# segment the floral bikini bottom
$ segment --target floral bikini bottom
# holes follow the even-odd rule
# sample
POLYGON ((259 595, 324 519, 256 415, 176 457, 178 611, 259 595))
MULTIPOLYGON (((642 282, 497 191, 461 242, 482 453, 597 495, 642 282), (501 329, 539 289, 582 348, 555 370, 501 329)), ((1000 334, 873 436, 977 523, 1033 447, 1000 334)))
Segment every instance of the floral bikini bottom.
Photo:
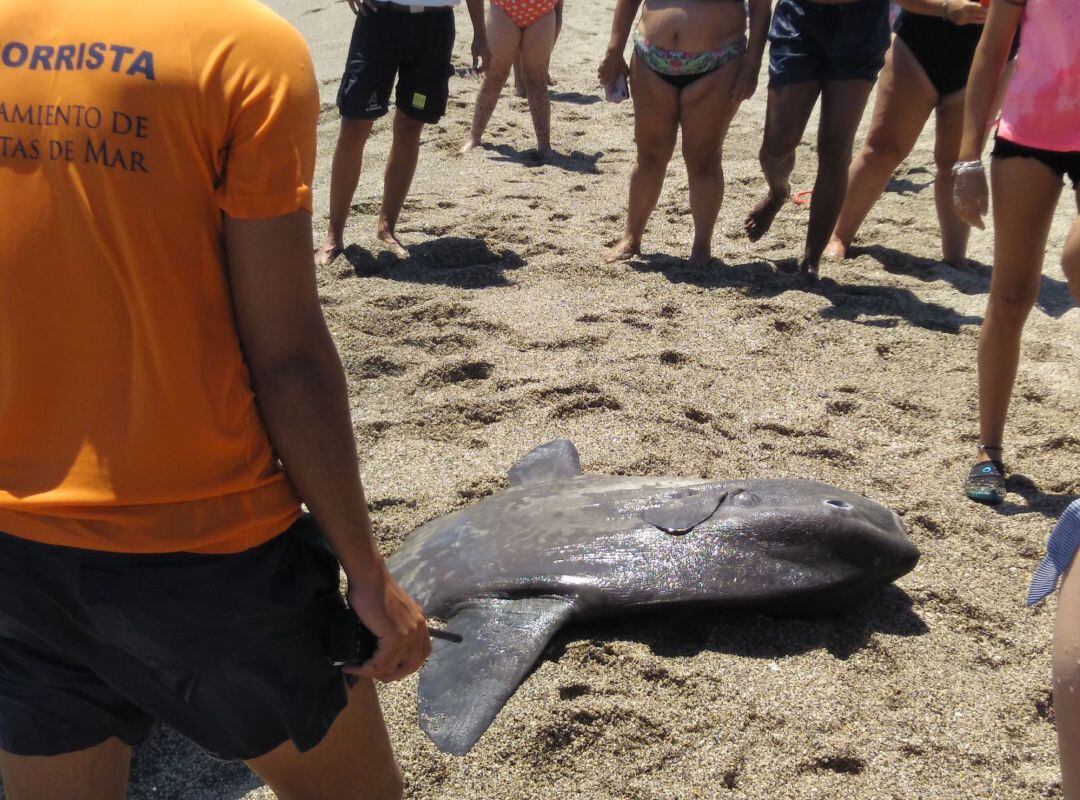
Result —
POLYGON ((674 87, 680 90, 705 75, 718 69, 743 54, 747 46, 747 40, 744 36, 717 49, 696 53, 692 53, 679 50, 661 48, 651 43, 640 32, 635 32, 634 37, 635 52, 645 65, 674 87))

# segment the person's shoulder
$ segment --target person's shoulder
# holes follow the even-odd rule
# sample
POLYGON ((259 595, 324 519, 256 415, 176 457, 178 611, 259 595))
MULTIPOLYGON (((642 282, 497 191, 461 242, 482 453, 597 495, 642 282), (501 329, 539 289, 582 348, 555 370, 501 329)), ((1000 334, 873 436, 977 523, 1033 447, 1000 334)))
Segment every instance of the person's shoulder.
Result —
POLYGON ((177 0, 182 12, 189 39, 212 43, 216 41, 249 42, 268 58, 309 52, 306 41, 295 27, 264 3, 257 0, 177 0))

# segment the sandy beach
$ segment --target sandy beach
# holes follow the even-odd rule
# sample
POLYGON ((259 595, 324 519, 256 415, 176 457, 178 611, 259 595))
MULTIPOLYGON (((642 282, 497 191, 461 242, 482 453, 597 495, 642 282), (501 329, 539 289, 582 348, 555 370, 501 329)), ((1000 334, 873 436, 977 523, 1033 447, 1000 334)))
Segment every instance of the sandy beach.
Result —
MULTIPOLYGON (((725 149, 726 198, 715 240, 716 264, 698 270, 686 267, 691 235, 685 170, 676 157, 644 243, 645 256, 626 264, 604 265, 600 253, 620 235, 634 150, 631 105, 605 103, 595 85, 596 66, 607 40, 614 0, 567 0, 564 30, 552 63, 552 142, 560 157, 543 166, 530 158, 533 136, 526 104, 504 93, 483 147, 461 157, 477 82, 466 75, 471 28, 461 5, 449 114, 426 130, 417 177, 398 230, 411 256, 398 261, 373 236, 390 133, 382 120, 368 148, 344 255, 318 273, 324 309, 348 374, 358 452, 381 545, 387 555, 417 526, 501 489, 508 468, 533 447, 558 436, 577 443, 585 473, 818 479, 867 495, 899 512, 923 555, 920 565, 893 588, 836 618, 811 622, 698 612, 565 629, 468 757, 440 754, 416 726, 416 677, 380 690, 393 741, 414 800, 678 800, 710 798, 849 800, 1060 797, 1049 680, 1053 601, 1033 611, 1022 607, 1026 585, 1055 517, 1080 493, 1077 387, 1080 383, 1080 312, 1072 306, 1058 262, 1065 233, 1076 213, 1072 192, 1064 193, 1050 241, 1039 302, 1028 323, 1007 437, 1012 475, 1008 501, 996 510, 966 502, 959 486, 972 461, 976 439, 976 344, 989 284, 992 236, 975 231, 967 271, 939 263, 931 125, 858 236, 855 258, 823 266, 820 286, 807 290, 783 270, 802 248, 808 208, 789 203, 766 239, 751 245, 741 233, 742 217, 764 189, 757 160, 765 109, 764 83, 735 119, 725 149)), ((175 735, 164 732, 137 752, 131 797, 165 800, 272 798, 242 766, 213 762, 175 735)), ((268 0, 310 40, 322 93, 315 225, 322 237, 338 118, 334 100, 354 17, 343 0, 268 0)), ((816 160, 811 133, 801 147, 793 186, 809 189, 816 160)))

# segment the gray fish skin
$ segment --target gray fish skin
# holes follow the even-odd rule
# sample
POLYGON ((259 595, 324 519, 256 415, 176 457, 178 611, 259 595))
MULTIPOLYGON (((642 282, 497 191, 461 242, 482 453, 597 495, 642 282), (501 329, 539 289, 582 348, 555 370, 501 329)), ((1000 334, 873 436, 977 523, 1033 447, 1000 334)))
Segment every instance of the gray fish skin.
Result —
POLYGON ((576 448, 569 441, 557 440, 535 450, 510 472, 510 486, 473 506, 432 521, 413 532, 389 561, 390 571, 431 617, 447 620, 447 629, 463 635, 464 644, 437 642, 420 680, 420 723, 427 734, 444 751, 463 755, 480 737, 558 629, 569 621, 633 615, 636 610, 683 606, 760 609, 806 615, 833 613, 909 572, 920 558, 896 513, 864 497, 814 481, 798 480, 707 481, 696 479, 581 475, 576 448))
POLYGON ((460 605, 485 597, 513 598, 554 594, 574 600, 577 618, 609 616, 632 607, 674 604, 706 604, 730 607, 769 605, 794 594, 827 602, 838 593, 854 599, 854 590, 873 591, 912 570, 919 555, 896 514, 864 497, 809 480, 761 480, 710 482, 680 479, 582 476, 539 484, 508 488, 472 507, 428 523, 411 534, 390 560, 391 571, 430 616, 448 619, 460 605), (644 511, 662 507, 690 493, 712 497, 727 494, 716 513, 683 536, 668 534, 641 519, 644 511))

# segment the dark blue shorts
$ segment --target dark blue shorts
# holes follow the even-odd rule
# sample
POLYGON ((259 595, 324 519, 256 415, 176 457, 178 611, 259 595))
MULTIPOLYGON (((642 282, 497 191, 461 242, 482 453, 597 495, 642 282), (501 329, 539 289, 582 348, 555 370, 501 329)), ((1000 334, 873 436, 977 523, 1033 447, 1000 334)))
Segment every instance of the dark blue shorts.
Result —
POLYGON ((0 749, 19 755, 50 756, 85 749, 115 737, 133 746, 143 740, 158 722, 164 722, 219 758, 247 760, 261 755, 290 739, 303 751, 317 745, 347 701, 341 671, 329 664, 325 642, 332 613, 343 606, 338 587, 339 571, 334 557, 307 538, 313 523, 304 519, 287 532, 261 546, 233 555, 126 555, 50 546, 0 534, 0 749))
POLYGON ((768 37, 770 42, 769 87, 774 88, 810 81, 819 82, 850 80, 866 80, 874 83, 883 64, 886 52, 890 44, 889 5, 887 0, 855 0, 849 3, 824 5, 805 0, 777 0, 768 37))

